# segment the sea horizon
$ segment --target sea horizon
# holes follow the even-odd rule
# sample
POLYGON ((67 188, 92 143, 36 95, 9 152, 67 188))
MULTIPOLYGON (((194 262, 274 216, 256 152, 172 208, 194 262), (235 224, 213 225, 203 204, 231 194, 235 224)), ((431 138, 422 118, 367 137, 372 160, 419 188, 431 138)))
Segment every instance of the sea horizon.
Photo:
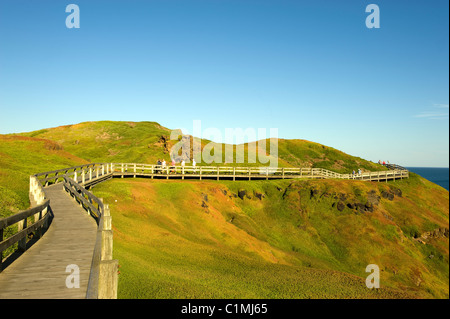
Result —
POLYGON ((406 168, 412 172, 417 174, 430 181, 446 189, 447 190, 449 190, 449 167, 404 167, 406 168))

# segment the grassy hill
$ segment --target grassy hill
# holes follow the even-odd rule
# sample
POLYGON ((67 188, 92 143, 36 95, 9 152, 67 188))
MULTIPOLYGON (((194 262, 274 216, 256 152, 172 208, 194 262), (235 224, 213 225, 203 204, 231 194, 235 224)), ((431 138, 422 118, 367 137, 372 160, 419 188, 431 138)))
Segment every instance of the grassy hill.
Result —
POLYGON ((61 168, 80 165, 88 162, 63 150, 62 146, 55 142, 43 139, 19 136, 10 136, 0 135, 0 218, 30 207, 28 198, 29 186, 29 179, 30 175, 40 172, 54 170, 61 168))
MULTIPOLYGON (((176 139, 171 140, 171 130, 163 127, 156 122, 124 122, 103 121, 99 122, 89 122, 46 129, 28 133, 23 133, 24 136, 37 137, 54 141, 63 146, 65 150, 91 162, 104 162, 155 163, 159 158, 163 158, 170 162, 171 149, 180 140, 176 139)), ((292 140, 278 139, 278 149, 279 167, 314 167, 330 169, 342 173, 348 173, 359 168, 372 171, 385 170, 383 166, 368 161, 360 158, 351 156, 333 148, 316 143, 303 140, 292 140)), ((246 165, 255 166, 264 166, 268 164, 254 163, 248 164, 248 149, 253 147, 257 150, 259 146, 258 142, 244 144, 246 165)), ((209 141, 203 140, 193 143, 198 139, 192 139, 189 145, 191 149, 190 153, 192 157, 192 149, 196 144, 201 151, 209 141)), ((221 163, 225 162, 227 144, 216 144, 217 149, 222 150, 221 163)), ((203 161, 196 160, 201 165, 207 164, 203 161)), ((269 151, 269 141, 264 141, 269 151)), ((236 145, 232 149, 236 152, 236 145)), ((232 165, 245 165, 243 164, 228 164, 232 165)))
MULTIPOLYGON (((159 181, 128 179, 108 181, 95 187, 94 193, 110 204, 113 217, 115 257, 120 261, 119 296, 126 298, 436 298, 448 298, 449 280, 448 256, 449 192, 411 172, 411 179, 382 183, 337 180, 219 181, 159 181), (382 289, 375 291, 365 288, 365 266, 372 263, 380 265, 382 289)), ((28 207, 28 184, 30 174, 91 162, 122 162, 155 163, 158 158, 169 160, 171 149, 179 140, 170 140, 170 130, 152 122, 119 122, 104 121, 82 123, 15 135, 0 135, 0 218, 28 207)), ((281 167, 321 167, 344 173, 360 168, 373 171, 386 169, 381 166, 314 142, 279 139, 278 144, 278 162, 281 167)), ((210 141, 204 140, 189 145, 202 149, 210 141)), ((259 146, 256 142, 244 145, 245 150, 259 146)), ((226 145, 218 144, 225 154, 226 145)))
POLYGON ((213 181, 158 181, 143 179, 109 181, 96 187, 93 192, 110 203, 115 237, 115 256, 120 262, 119 297, 130 298, 448 298, 448 238, 443 234, 427 240, 427 245, 421 242, 421 236, 430 231, 448 228, 448 193, 415 176, 411 181, 385 184, 350 181, 241 181, 237 182, 213 181), (365 287, 366 265, 375 263, 380 266, 382 288, 376 292, 365 287), (411 197, 410 188, 422 194, 419 198, 411 197), (392 200, 382 196, 386 193, 395 194, 392 200), (366 206, 372 197, 372 206, 366 206), (437 192, 424 192, 429 188, 437 192), (343 203, 342 211, 338 203, 343 203))

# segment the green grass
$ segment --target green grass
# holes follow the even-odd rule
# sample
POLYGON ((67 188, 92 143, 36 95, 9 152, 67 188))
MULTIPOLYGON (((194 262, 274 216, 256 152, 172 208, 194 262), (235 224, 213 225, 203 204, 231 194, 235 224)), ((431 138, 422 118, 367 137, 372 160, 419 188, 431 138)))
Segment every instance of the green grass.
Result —
MULTIPOLYGON (((120 262, 119 297, 124 298, 396 298, 448 298, 448 249, 443 248, 449 239, 445 238, 425 249, 412 238, 402 233, 400 226, 384 217, 384 200, 379 204, 373 213, 359 213, 346 207, 341 213, 332 205, 337 194, 346 192, 348 202, 361 200, 367 192, 378 189, 379 184, 350 181, 255 181, 251 182, 159 181, 135 179, 110 181, 95 187, 95 194, 111 204, 114 232, 115 256, 120 262), (364 282, 366 266, 372 263, 378 264, 382 270, 382 289, 376 293, 366 288, 364 282), (249 196, 241 199, 235 195, 243 188, 249 196), (257 199, 256 193, 264 194, 265 198, 257 199), (436 257, 432 261, 426 258, 432 253, 436 257), (319 190, 312 198, 311 189, 319 190), (415 285, 419 277, 421 281, 420 286, 415 285)), ((394 199, 394 209, 401 209, 404 197, 394 199)), ((396 186, 403 188, 400 181, 396 186)), ((442 220, 441 226, 449 221, 442 220)))
MULTIPOLYGON (((114 238, 114 255, 120 262, 119 293, 120 298, 416 298, 448 298, 449 269, 448 265, 449 245, 448 238, 430 239, 425 245, 418 240, 423 233, 438 228, 448 228, 449 192, 411 172, 410 179, 386 183, 332 180, 219 181, 188 181, 114 180, 95 186, 94 193, 110 205, 113 216, 114 238), (366 265, 377 263, 382 271, 382 289, 375 291, 366 289, 364 282, 366 265), (369 198, 370 191, 381 198, 372 213, 350 208, 354 203, 364 207, 369 198), (391 200, 381 197, 382 192, 390 192, 399 188, 403 194, 391 200), (242 199, 236 195, 245 190, 246 196, 242 199), (337 209, 338 204, 344 204, 342 211, 337 209)), ((171 131, 153 122, 123 122, 101 121, 46 129, 19 135, 0 135, 0 218, 29 207, 28 194, 29 176, 34 173, 93 162, 125 162, 154 163, 159 158, 169 159, 169 150, 178 141, 167 141, 171 131)), ((375 171, 386 168, 360 158, 351 156, 330 147, 302 140, 280 140, 278 144, 279 167, 320 167, 343 173, 359 169, 375 171)), ((253 145, 244 144, 245 150, 253 145)))
MULTIPOLYGON (((27 136, 44 138, 58 142, 68 151, 75 155, 92 162, 121 162, 154 163, 160 158, 164 158, 170 163, 170 150, 179 140, 170 140, 171 130, 165 128, 154 122, 127 122, 101 121, 99 122, 89 122, 36 131, 21 134, 27 136), (164 146, 162 139, 166 141, 164 146)), ((372 171, 385 170, 383 166, 368 161, 360 158, 351 156, 333 148, 316 143, 303 140, 292 140, 278 139, 278 163, 280 167, 306 167, 323 168, 342 173, 349 173, 359 168, 372 171)), ((213 144, 220 154, 210 153, 217 156, 216 162, 209 164, 204 161, 197 160, 200 165, 217 165, 217 159, 221 163, 225 163, 227 146, 232 146, 234 162, 226 165, 231 166, 264 166, 269 165, 270 153, 270 142, 262 140, 258 142, 244 144, 244 163, 236 163, 236 145, 213 144), (266 155, 261 158, 257 157, 257 163, 250 163, 248 156, 248 147, 260 148, 263 142, 266 146, 266 155)), ((199 140, 202 149, 211 141, 205 140, 199 140)))

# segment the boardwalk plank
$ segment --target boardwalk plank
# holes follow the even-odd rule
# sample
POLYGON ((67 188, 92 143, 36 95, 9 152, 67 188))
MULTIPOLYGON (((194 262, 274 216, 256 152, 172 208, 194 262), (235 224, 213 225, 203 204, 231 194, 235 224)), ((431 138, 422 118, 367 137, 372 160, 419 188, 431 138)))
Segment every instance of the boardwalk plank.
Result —
POLYGON ((4 299, 11 298, 53 299, 62 298, 85 298, 96 237, 97 226, 93 218, 88 215, 63 189, 61 183, 46 188, 46 194, 50 201, 54 217, 51 225, 42 238, 38 241, 0 274, 0 298, 4 299), (66 267, 72 264, 78 265, 80 272, 80 288, 66 288, 66 278, 71 273, 66 273, 66 267))

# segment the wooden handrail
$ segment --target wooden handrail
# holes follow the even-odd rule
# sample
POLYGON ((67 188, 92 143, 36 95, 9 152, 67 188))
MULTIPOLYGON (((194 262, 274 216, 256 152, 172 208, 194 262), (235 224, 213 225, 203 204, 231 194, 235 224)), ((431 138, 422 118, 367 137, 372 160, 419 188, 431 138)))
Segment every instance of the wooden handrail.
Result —
POLYGON ((400 170, 396 169, 387 171, 367 172, 359 174, 344 174, 321 168, 289 168, 267 167, 259 167, 255 166, 247 167, 219 166, 184 166, 176 165, 174 166, 170 164, 165 166, 139 163, 111 163, 112 171, 113 175, 123 177, 126 175, 139 176, 146 176, 157 177, 164 176, 168 178, 177 176, 181 176, 182 178, 191 176, 200 178, 205 177, 224 177, 233 177, 233 181, 237 178, 267 178, 325 178, 352 179, 370 181, 378 181, 383 180, 409 177, 409 172, 405 169, 400 170))
POLYGON ((47 199, 41 204, 8 217, 0 219, 0 273, 2 270, 3 251, 4 251, 16 243, 19 243, 18 249, 24 251, 26 250, 27 239, 28 235, 34 232, 42 233, 42 229, 48 227, 48 220, 50 216, 49 207, 50 201, 47 199), (7 238, 3 238, 5 228, 18 223, 18 232, 12 235, 7 238), (28 226, 27 223, 27 219, 34 215, 34 223, 28 226))

